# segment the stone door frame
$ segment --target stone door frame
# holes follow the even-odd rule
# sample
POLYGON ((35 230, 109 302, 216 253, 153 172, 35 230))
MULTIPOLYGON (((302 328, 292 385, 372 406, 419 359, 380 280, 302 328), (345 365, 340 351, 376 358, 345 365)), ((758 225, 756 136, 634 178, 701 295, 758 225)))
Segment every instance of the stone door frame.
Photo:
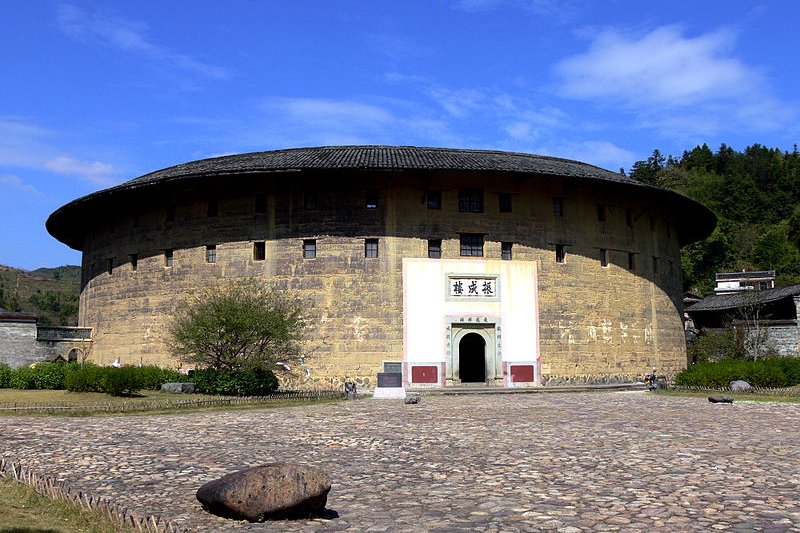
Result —
POLYGON ((484 355, 486 378, 486 385, 503 387, 502 356, 500 348, 501 331, 499 320, 481 316, 480 321, 475 317, 450 317, 446 328, 447 346, 447 353, 445 386, 458 386, 462 384, 459 375, 459 355, 459 343, 467 334, 475 333, 481 336, 485 343, 485 351, 484 355))

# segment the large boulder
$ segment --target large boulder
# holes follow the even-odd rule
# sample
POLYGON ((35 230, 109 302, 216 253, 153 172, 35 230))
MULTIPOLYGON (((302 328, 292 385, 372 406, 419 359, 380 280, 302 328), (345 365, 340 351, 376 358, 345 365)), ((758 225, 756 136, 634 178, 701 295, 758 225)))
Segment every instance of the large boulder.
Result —
POLYGON ((165 383, 161 385, 161 392, 178 393, 194 393, 196 388, 195 383, 189 382, 177 382, 173 383, 165 383))
POLYGON ((730 381, 729 387, 732 392, 748 392, 752 391, 752 386, 748 382, 741 380, 730 381))
POLYGON ((283 519, 306 518, 323 516, 331 483, 330 477, 323 471, 309 466, 287 463, 273 463, 232 473, 207 483, 198 489, 196 496, 207 511, 220 516, 236 519, 243 519, 253 522, 266 519, 283 519))

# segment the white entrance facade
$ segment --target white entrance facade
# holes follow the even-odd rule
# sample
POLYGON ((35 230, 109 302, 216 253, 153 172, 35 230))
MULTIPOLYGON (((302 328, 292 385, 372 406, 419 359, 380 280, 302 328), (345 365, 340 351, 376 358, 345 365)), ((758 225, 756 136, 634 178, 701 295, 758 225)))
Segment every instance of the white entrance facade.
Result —
POLYGON ((539 348, 537 263, 524 261, 420 259, 411 258, 403 260, 404 338, 403 386, 424 387, 480 386, 539 386, 541 376, 539 348))

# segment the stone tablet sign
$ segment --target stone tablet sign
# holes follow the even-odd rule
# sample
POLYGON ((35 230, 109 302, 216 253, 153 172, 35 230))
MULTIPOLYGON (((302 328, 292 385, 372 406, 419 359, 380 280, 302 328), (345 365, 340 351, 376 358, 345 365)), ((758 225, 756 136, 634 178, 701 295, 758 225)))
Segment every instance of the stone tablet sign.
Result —
POLYGON ((496 277, 476 276, 448 276, 448 291, 447 293, 448 299, 460 299, 464 298, 477 299, 498 299, 498 281, 496 277))
POLYGON ((399 388, 403 387, 402 378, 402 373, 388 373, 385 372, 377 374, 377 387, 382 388, 399 388))

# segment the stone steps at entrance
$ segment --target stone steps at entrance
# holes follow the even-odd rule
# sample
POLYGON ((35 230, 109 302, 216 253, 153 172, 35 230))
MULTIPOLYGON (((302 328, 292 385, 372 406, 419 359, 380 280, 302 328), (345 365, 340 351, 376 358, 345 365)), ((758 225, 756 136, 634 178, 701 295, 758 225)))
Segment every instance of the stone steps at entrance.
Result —
POLYGON ((555 393, 601 391, 644 391, 648 390, 646 385, 642 383, 620 383, 616 384, 580 385, 558 386, 526 387, 492 387, 476 385, 441 388, 426 388, 420 387, 407 389, 406 393, 424 395, 458 395, 481 394, 522 394, 555 393))

